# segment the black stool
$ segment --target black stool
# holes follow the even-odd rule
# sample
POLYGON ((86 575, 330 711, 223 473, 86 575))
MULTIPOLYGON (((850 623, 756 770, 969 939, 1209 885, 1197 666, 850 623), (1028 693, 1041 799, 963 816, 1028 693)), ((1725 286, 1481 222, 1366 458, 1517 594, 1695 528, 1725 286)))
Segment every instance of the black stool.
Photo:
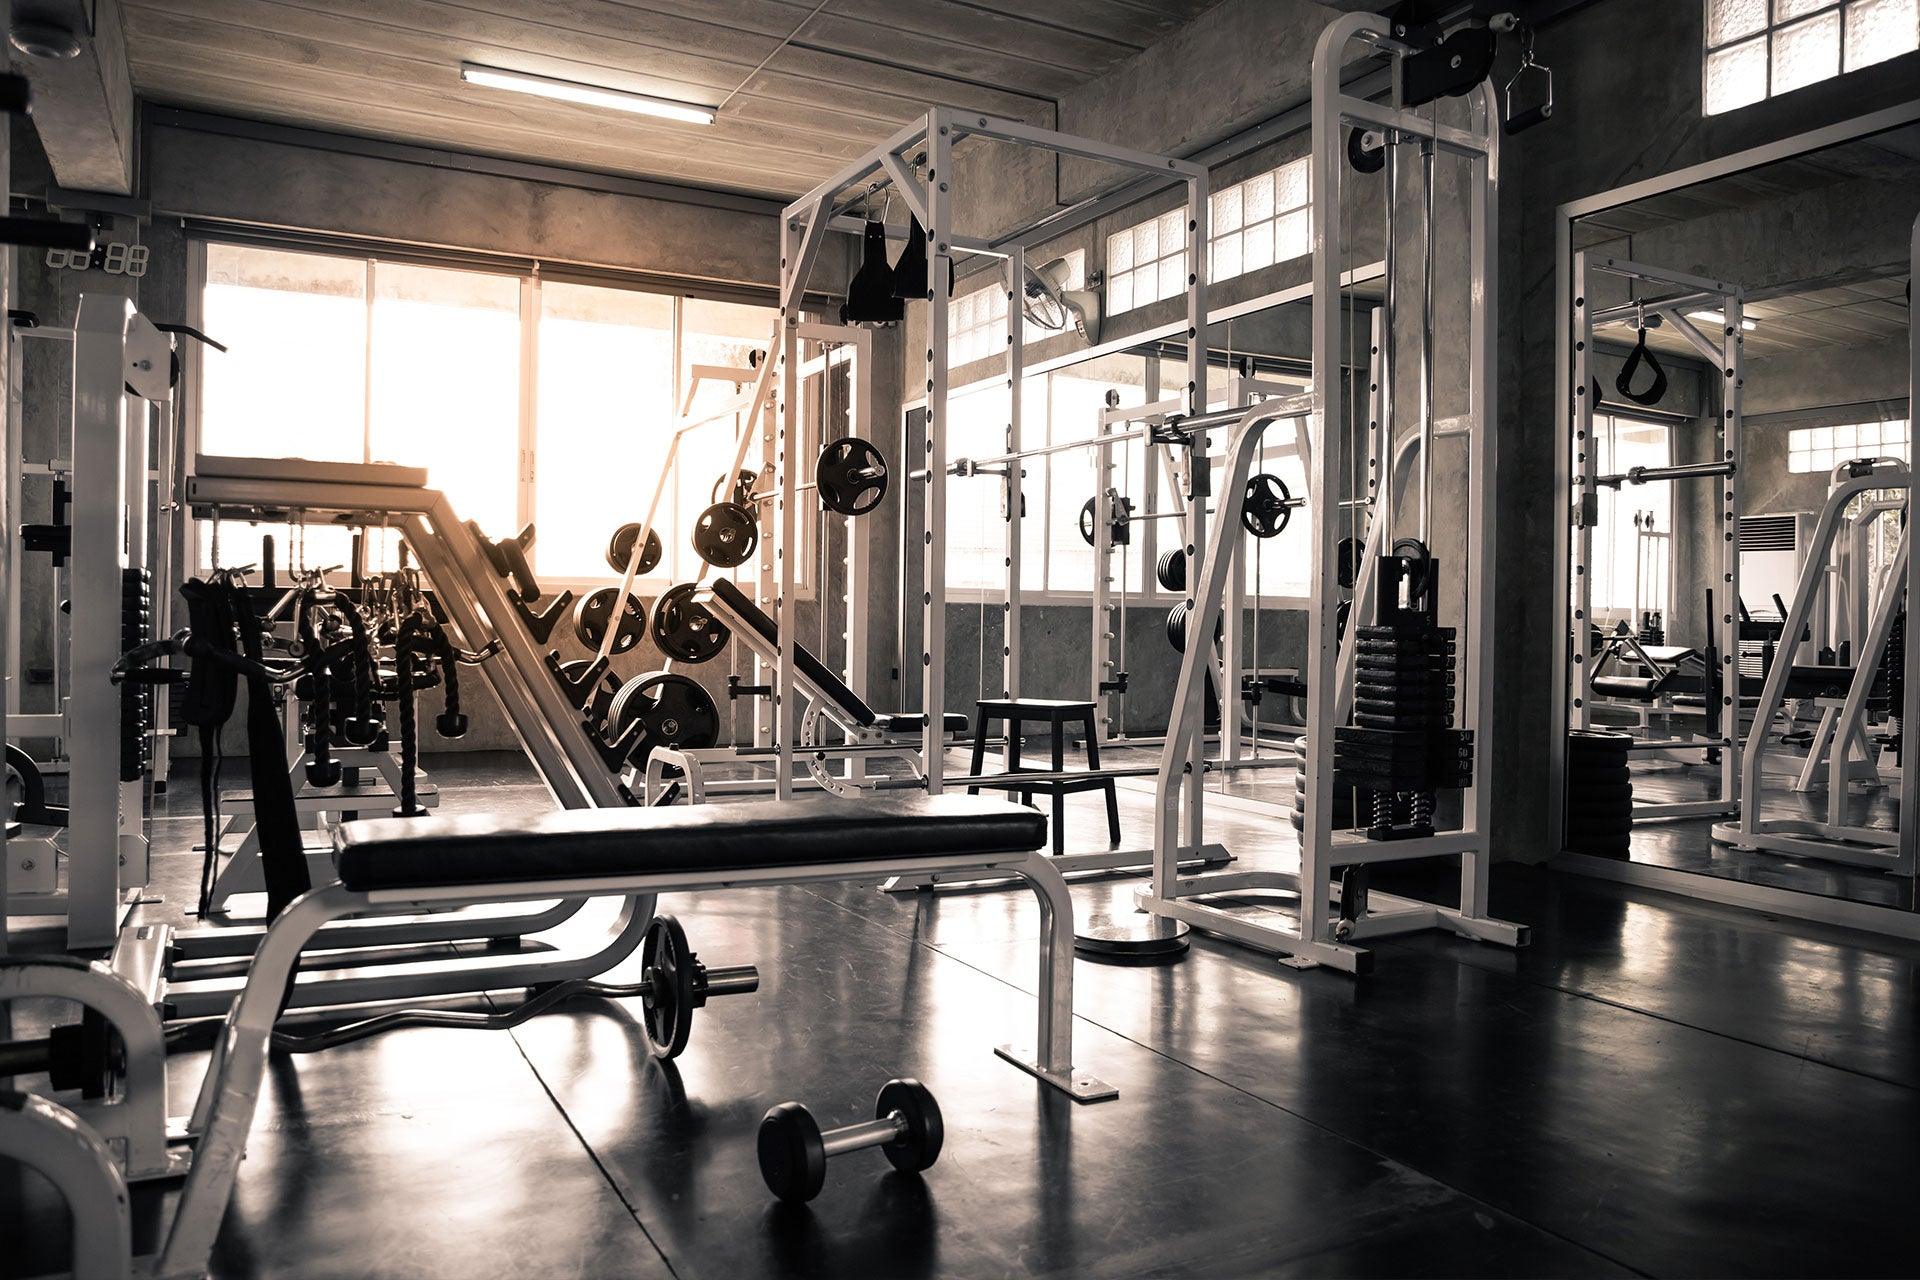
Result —
MULTIPOLYGON (((970 774, 982 774, 989 723, 998 720, 1006 723, 1008 774, 1050 772, 1057 775, 1065 772, 1065 735, 1068 724, 1084 724, 1086 761, 1090 771, 1100 769, 1095 720, 1098 706, 1092 701, 1024 699, 985 699, 978 702, 970 774), (1029 722, 1049 724, 1051 736, 1051 769, 1047 771, 1021 768, 1022 724, 1029 722)), ((1086 777, 1027 782, 1015 779, 968 786, 968 794, 976 794, 981 785, 1018 792, 1023 802, 1031 805, 1034 792, 1044 791, 1052 796, 1052 849, 1055 856, 1064 852, 1064 799, 1067 794, 1096 789, 1104 792, 1111 848, 1120 846, 1120 828, 1116 789, 1112 777, 1086 777)))

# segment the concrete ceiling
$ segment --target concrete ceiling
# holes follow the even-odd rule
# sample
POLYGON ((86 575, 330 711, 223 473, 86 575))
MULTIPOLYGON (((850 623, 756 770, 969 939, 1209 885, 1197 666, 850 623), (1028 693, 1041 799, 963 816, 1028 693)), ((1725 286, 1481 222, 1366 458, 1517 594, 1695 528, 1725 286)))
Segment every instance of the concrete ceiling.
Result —
POLYGON ((123 0, 129 63, 136 92, 150 102, 456 149, 770 195, 797 195, 932 102, 1053 125, 1058 95, 1119 65, 1219 0, 622 0, 123 0), (457 69, 465 60, 724 107, 714 126, 686 125, 464 85, 457 69))
MULTIPOLYGON (((1789 289, 1746 301, 1746 316, 1756 327, 1745 335, 1745 357, 1750 360, 1815 349, 1873 344, 1903 337, 1909 332, 1910 304, 1906 295, 1909 273, 1903 271, 1789 289)), ((1648 345, 1657 352, 1698 360, 1697 350, 1677 333, 1663 327, 1649 330, 1648 345)), ((1621 347, 1632 345, 1635 336, 1630 324, 1624 321, 1598 326, 1596 335, 1621 347)), ((1702 328, 1712 337, 1711 325, 1702 328)))

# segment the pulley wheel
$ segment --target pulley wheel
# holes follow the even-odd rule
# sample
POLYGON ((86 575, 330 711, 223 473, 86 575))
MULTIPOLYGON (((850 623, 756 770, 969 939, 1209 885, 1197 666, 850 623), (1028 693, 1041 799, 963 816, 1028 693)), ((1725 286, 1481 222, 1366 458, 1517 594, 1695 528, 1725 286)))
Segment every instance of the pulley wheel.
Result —
POLYGON ((695 664, 711 660, 723 650, 730 637, 730 632, 705 605, 692 598, 699 585, 695 583, 681 583, 670 588, 656 601, 651 628, 654 641, 669 658, 695 664))
MULTIPOLYGON (((1365 145, 1366 136, 1370 131, 1361 126, 1353 126, 1347 135, 1347 155, 1349 162, 1356 171, 1369 174, 1379 172, 1384 168, 1386 155, 1384 144, 1371 148, 1365 145)), ((1379 131, 1372 131, 1377 141, 1380 137, 1379 131)))
POLYGON ((1248 479, 1240 521, 1244 529, 1257 538, 1272 538, 1285 530, 1291 519, 1292 497, 1284 481, 1272 473, 1260 473, 1248 479))
POLYGON ((759 536, 755 516, 749 508, 734 502, 719 502, 706 509, 697 520, 692 535, 692 543, 695 550, 708 564, 722 568, 736 567, 751 558, 758 544, 759 536))
POLYGON ((667 1060, 678 1056, 687 1045, 696 1004, 695 975, 686 935, 675 916, 657 914, 648 926, 641 948, 642 972, 648 989, 642 1000, 643 1021, 651 1053, 656 1059, 667 1060))
POLYGON ((844 516, 859 516, 873 510, 888 493, 889 475, 884 456, 876 445, 864 439, 849 436, 833 440, 821 450, 815 469, 816 489, 822 503, 828 510, 844 516))
POLYGON ((638 676, 621 687, 611 705, 606 740, 619 741, 636 721, 644 726, 642 736, 627 759, 640 768, 656 746, 696 749, 714 746, 719 736, 719 719, 716 705, 705 689, 689 677, 669 672, 657 672, 638 676))
MULTIPOLYGON (((638 522, 629 522, 618 527, 610 539, 607 554, 607 562, 616 573, 624 574, 640 527, 638 522)), ((659 565, 664 550, 657 529, 649 529, 645 546, 636 571, 643 576, 659 565)))
MULTIPOLYGON (((573 619, 576 635, 582 645, 597 653, 614 614, 619 591, 614 587, 601 587, 580 598, 574 609, 573 619)), ((646 633, 646 618, 643 605, 636 597, 628 596, 621 611, 611 653, 623 654, 633 649, 646 633)))

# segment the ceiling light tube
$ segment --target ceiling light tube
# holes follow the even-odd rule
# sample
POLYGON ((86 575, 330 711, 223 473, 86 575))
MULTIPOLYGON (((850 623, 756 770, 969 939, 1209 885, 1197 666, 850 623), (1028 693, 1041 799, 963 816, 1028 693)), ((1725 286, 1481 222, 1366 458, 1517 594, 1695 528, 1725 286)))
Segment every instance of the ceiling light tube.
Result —
POLYGON ((705 125, 713 124, 716 109, 697 104, 524 72, 496 68, 463 62, 459 70, 463 81, 481 86, 524 93, 561 101, 705 125))
MULTIPOLYGON (((1715 310, 1698 310, 1687 313, 1689 318, 1704 321, 1724 327, 1726 323, 1726 317, 1722 312, 1715 310)), ((1743 331, 1753 331, 1757 329, 1757 323, 1743 317, 1741 325, 1743 331)))

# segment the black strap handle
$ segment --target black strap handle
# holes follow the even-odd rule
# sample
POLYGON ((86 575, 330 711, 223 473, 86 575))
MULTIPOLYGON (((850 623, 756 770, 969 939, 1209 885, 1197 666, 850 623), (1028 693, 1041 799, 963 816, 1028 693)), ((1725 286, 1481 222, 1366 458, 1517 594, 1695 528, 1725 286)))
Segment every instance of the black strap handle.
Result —
POLYGON ((1644 324, 1638 330, 1636 345, 1615 380, 1615 389, 1629 401, 1644 406, 1652 406, 1659 403, 1668 389, 1668 378, 1666 372, 1647 345, 1646 336, 1647 330, 1644 324), (1630 388, 1633 378, 1643 364, 1652 372, 1652 381, 1644 391, 1636 392, 1630 388))

